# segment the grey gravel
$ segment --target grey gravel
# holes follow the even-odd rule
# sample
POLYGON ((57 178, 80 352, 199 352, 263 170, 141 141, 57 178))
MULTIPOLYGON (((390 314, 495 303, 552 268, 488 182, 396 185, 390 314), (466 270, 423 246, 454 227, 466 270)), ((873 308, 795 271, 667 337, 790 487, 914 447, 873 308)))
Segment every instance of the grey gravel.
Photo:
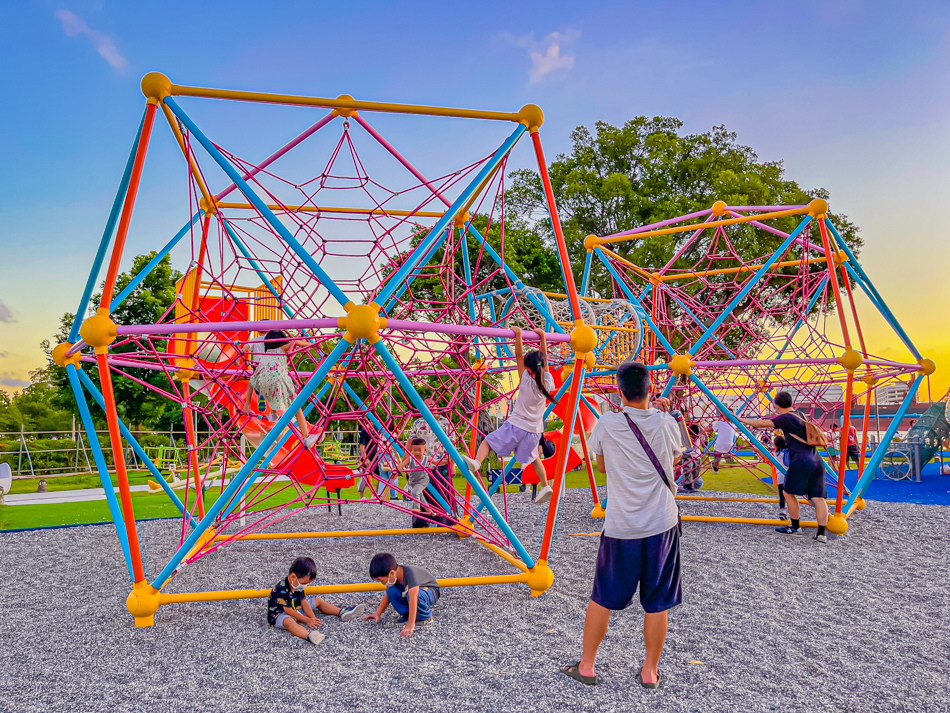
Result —
MULTIPOLYGON (((663 684, 657 692, 640 689, 635 677, 643 652, 640 603, 615 615, 597 664, 602 684, 588 689, 558 674, 557 667, 577 661, 598 539, 568 535, 599 529, 589 518, 590 495, 574 489, 562 504, 552 562, 557 580, 549 593, 533 600, 524 586, 513 585, 445 590, 433 622, 403 641, 392 612, 380 624, 324 620, 325 642, 316 647, 267 626, 263 600, 169 606, 159 610, 154 628, 136 629, 123 606, 129 586, 113 528, 102 526, 0 535, 0 711, 640 711, 947 711, 950 676, 950 507, 872 502, 854 517, 848 535, 821 545, 805 536, 782 536, 765 527, 687 523, 683 540, 684 604, 671 612, 669 636, 661 665, 663 684)), ((476 543, 450 535, 237 543, 184 570, 169 591, 272 586, 297 554, 314 556, 324 583, 367 581, 368 559, 377 551, 391 551, 403 562, 425 566, 441 577, 509 572, 511 567, 476 543)), ((373 505, 348 505, 341 518, 322 509, 290 518, 282 527, 301 530, 404 526, 407 516, 373 505)), ((166 561, 176 541, 179 523, 156 521, 139 524, 152 575, 166 561)), ((531 552, 537 550, 545 510, 516 495, 509 498, 511 520, 531 552)), ((774 516, 774 506, 730 503, 716 506, 688 503, 684 512, 774 516)), ((327 596, 331 602, 376 605, 379 595, 327 596)))

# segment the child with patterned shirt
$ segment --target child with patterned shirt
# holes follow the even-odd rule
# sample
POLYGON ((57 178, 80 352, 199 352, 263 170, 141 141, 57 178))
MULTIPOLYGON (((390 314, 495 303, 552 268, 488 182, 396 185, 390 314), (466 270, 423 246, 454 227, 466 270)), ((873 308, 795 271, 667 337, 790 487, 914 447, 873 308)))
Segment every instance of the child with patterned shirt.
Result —
MULTIPOLYGON (((422 503, 426 495, 425 491, 430 482, 429 465, 426 440, 421 437, 415 437, 410 439, 406 452, 400 462, 400 469, 407 474, 407 492, 413 499, 411 506, 412 510, 431 515, 430 511, 422 503)), ((429 522, 414 515, 411 527, 428 527, 429 522)))
POLYGON ((341 608, 326 602, 318 597, 304 597, 305 586, 312 582, 316 575, 316 567, 313 559, 306 557, 298 557, 293 561, 288 575, 272 589, 268 599, 268 623, 276 628, 288 631, 295 636, 316 645, 326 637, 321 633, 307 629, 317 627, 323 622, 315 616, 314 608, 327 615, 338 616, 344 623, 363 615, 364 605, 341 608))

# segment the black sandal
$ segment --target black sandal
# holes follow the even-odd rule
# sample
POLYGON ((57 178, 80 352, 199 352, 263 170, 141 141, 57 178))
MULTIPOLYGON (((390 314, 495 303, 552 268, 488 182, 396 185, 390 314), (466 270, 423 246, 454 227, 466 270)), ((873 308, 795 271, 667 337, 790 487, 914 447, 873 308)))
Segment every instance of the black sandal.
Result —
POLYGON ((579 661, 571 666, 563 667, 559 669, 561 673, 585 685, 591 686, 598 684, 598 679, 596 675, 592 676, 585 676, 579 673, 579 661))
POLYGON ((656 689, 659 687, 662 677, 659 671, 657 671, 658 676, 656 681, 652 683, 647 683, 643 681, 642 676, 639 671, 637 675, 640 683, 643 688, 648 689, 656 689))

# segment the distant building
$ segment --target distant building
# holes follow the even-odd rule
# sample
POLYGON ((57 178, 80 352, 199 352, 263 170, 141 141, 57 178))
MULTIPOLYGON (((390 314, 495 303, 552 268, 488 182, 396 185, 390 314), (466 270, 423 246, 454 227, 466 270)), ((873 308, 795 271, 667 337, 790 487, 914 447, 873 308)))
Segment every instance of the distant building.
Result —
POLYGON ((796 406, 805 406, 832 405, 841 403, 844 398, 844 389, 842 385, 838 384, 830 384, 826 385, 801 389, 791 386, 784 388, 792 396, 793 402, 796 406))
POLYGON ((874 398, 875 402, 881 406, 897 406, 901 404, 906 397, 910 387, 907 383, 899 381, 895 381, 886 384, 875 389, 874 398))

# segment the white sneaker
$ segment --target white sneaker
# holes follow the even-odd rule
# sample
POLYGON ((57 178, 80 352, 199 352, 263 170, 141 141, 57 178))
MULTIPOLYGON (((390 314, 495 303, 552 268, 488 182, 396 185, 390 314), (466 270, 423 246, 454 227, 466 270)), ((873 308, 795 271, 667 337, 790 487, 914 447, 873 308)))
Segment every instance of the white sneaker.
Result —
POLYGON ((345 607, 341 609, 339 617, 343 623, 362 617, 364 612, 365 606, 364 604, 360 604, 354 607, 345 607))
POLYGON ((325 635, 315 630, 310 631, 307 637, 307 641, 315 645, 318 645, 326 638, 325 635))
POLYGON ((269 411, 266 418, 269 422, 276 423, 279 419, 279 415, 273 411, 269 411))
POLYGON ((549 501, 553 493, 553 488, 549 485, 541 487, 537 492, 534 501, 536 503, 541 504, 545 503, 549 501))
POLYGON ((461 458, 469 467, 472 472, 475 473, 479 472, 481 468, 481 462, 478 461, 464 454, 459 453, 461 458))
POLYGON ((321 436, 317 434, 312 434, 305 438, 302 442, 305 448, 309 449, 319 442, 321 436))
POLYGON ((789 517, 787 509, 783 508, 781 508, 779 512, 779 520, 789 520, 789 517))

